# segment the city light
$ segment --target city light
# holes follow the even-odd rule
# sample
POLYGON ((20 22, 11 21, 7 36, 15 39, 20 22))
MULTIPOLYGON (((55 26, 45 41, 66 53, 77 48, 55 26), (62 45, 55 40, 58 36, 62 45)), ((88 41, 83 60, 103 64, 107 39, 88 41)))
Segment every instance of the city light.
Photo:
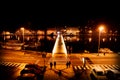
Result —
POLYGON ((103 25, 99 27, 99 31, 98 38, 98 55, 99 57, 99 53, 100 45, 100 39, 101 33, 104 29, 103 25))
POLYGON ((24 29, 25 31, 24 27, 19 28, 22 30, 23 40, 23 44, 24 42, 24 29))
POLYGON ((99 28, 99 32, 101 32, 104 28, 105 27, 101 26, 99 28))
POLYGON ((63 37, 60 33, 59 31, 58 34, 58 35, 56 39, 55 44, 53 48, 52 55, 54 58, 54 54, 59 53, 57 54, 61 53, 59 54, 65 54, 66 57, 67 55, 67 51, 64 41, 63 37))

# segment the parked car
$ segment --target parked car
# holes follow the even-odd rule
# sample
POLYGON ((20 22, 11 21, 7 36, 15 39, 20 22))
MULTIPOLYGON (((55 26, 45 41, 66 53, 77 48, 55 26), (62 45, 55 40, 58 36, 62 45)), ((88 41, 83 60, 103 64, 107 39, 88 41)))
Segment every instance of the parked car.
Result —
POLYGON ((107 78, 104 71, 101 67, 94 67, 91 72, 92 75, 98 80, 107 80, 107 78))
POLYGON ((31 73, 35 74, 35 69, 31 68, 24 68, 24 69, 20 71, 20 75, 22 75, 26 73, 31 73))
POLYGON ((35 70, 35 74, 43 75, 46 69, 46 67, 44 66, 40 66, 36 64, 27 64, 26 63, 25 68, 34 69, 35 70))
POLYGON ((113 51, 108 48, 101 48, 100 47, 99 52, 104 53, 113 53, 113 51))
POLYGON ((24 73, 24 74, 18 77, 17 80, 37 80, 37 76, 33 73, 24 73))
POLYGON ((106 77, 110 80, 120 80, 120 71, 114 69, 110 69, 106 71, 106 77))
POLYGON ((29 68, 40 69, 40 66, 36 64, 29 64, 31 63, 27 64, 26 63, 25 68, 29 68))

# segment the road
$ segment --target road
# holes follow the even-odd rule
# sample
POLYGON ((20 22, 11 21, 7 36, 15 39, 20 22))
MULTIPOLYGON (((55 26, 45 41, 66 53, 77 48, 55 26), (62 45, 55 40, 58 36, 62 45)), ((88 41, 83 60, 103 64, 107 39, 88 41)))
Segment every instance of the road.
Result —
MULTIPOLYGON (((23 69, 25 64, 30 63, 35 63, 41 66, 45 65, 48 66, 49 66, 50 59, 52 58, 51 53, 48 53, 46 57, 47 58, 42 58, 42 54, 40 52, 30 51, 21 51, 5 50, 0 50, 0 74, 3 74, 1 75, 0 76, 0 80, 14 80, 21 74, 19 74, 22 69, 23 69)), ((119 66, 120 62, 120 55, 114 54, 116 53, 112 54, 113 53, 109 54, 106 54, 105 56, 102 54, 101 53, 98 57, 96 53, 92 54, 94 53, 89 54, 91 53, 85 54, 78 54, 73 53, 73 54, 68 55, 69 60, 71 60, 72 66, 72 67, 76 66, 79 71, 83 71, 80 75, 79 73, 80 77, 77 79, 82 78, 84 80, 91 80, 90 76, 90 72, 92 68, 92 67, 97 65, 103 67, 101 68, 106 68, 105 66, 109 67, 110 68, 116 68, 120 69, 120 64, 119 66), (87 59, 86 60, 86 68, 84 70, 82 69, 83 63, 83 58, 87 59), (82 67, 79 70, 78 66, 82 67)), ((63 65, 65 64, 60 64, 63 65)))

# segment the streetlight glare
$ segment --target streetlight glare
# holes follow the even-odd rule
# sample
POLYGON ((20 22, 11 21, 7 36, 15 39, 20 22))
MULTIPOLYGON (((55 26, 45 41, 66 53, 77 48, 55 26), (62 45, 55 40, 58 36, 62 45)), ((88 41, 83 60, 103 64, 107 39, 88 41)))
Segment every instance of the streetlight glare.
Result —
POLYGON ((100 33, 104 28, 103 26, 100 26, 99 29, 100 33))
POLYGON ((24 30, 24 27, 21 27, 21 30, 24 30))
POLYGON ((104 29, 104 27, 102 26, 100 26, 99 29, 98 41, 98 55, 99 57, 99 53, 100 45, 100 39, 101 33, 104 29))
POLYGON ((22 30, 23 40, 23 44, 24 42, 24 29, 25 31, 24 27, 19 28, 22 30))

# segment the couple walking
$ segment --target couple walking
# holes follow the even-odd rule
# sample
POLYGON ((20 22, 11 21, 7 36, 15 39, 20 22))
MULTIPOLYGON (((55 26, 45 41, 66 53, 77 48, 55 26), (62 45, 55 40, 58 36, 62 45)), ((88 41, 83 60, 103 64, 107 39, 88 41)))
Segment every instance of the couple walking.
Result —
POLYGON ((55 69, 56 67, 56 61, 53 62, 55 63, 50 62, 50 68, 52 69, 53 64, 55 69))
POLYGON ((71 61, 67 61, 66 64, 67 69, 69 67, 70 69, 71 61))

